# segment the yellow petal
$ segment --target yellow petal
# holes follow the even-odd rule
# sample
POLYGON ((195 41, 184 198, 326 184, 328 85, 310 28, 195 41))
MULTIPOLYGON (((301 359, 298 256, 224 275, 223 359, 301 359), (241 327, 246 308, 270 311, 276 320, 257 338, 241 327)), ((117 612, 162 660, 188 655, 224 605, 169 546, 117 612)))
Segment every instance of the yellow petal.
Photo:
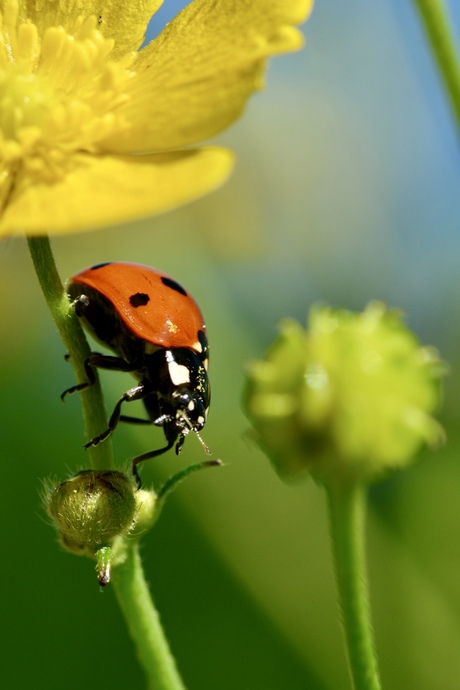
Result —
POLYGON ((229 176, 234 156, 226 149, 210 147, 199 149, 144 156, 92 156, 81 154, 73 159, 74 167, 67 175, 53 185, 33 178, 28 174, 19 174, 15 186, 0 222, 0 236, 18 233, 32 235, 48 233, 65 233, 92 229, 166 211, 198 197, 219 186, 229 176))
MULTIPOLYGON (((98 27, 105 38, 115 38, 115 45, 111 56, 117 58, 129 51, 137 51, 143 42, 149 20, 162 4, 163 0, 102 0, 86 0, 80 2, 73 0, 19 0, 19 16, 21 21, 31 20, 39 28, 39 32, 42 36, 45 29, 51 26, 62 26, 71 34, 79 17, 85 19, 92 14, 98 19, 98 27)), ((0 12, 3 7, 8 0, 0 0, 0 12)))
POLYGON ((305 19, 312 6, 311 0, 195 0, 169 24, 160 36, 142 50, 133 66, 137 73, 128 90, 129 99, 120 111, 132 126, 119 137, 111 137, 104 142, 105 149, 123 152, 137 150, 164 150, 204 140, 223 129, 239 117, 250 94, 263 87, 263 73, 267 56, 299 49, 303 41, 301 33, 293 27, 305 19))

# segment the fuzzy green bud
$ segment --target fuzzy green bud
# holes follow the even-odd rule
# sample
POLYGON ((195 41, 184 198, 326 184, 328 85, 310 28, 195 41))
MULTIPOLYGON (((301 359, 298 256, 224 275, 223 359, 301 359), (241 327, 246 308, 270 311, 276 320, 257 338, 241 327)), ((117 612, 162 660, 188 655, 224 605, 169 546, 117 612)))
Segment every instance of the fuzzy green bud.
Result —
POLYGON ((136 519, 129 536, 134 539, 142 537, 155 523, 159 516, 158 504, 157 503, 157 495, 153 490, 149 491, 140 489, 135 492, 136 508, 136 519))
POLYGON ((118 471, 102 471, 84 470, 63 482, 49 492, 47 499, 47 510, 58 528, 62 543, 68 550, 81 555, 94 556, 101 548, 112 545, 116 538, 128 534, 136 517, 137 507, 135 495, 136 491, 128 476, 118 471))
POLYGON ((269 350, 265 360, 253 362, 249 367, 244 406, 254 427, 258 443, 271 459, 280 475, 286 478, 307 469, 316 479, 324 482, 341 477, 369 482, 393 469, 408 465, 423 442, 433 445, 443 439, 443 430, 431 415, 440 402, 440 381, 446 371, 433 348, 421 347, 415 336, 404 324, 399 312, 386 309, 382 303, 371 303, 362 314, 328 308, 312 308, 307 332, 293 320, 281 323, 280 334, 269 350))

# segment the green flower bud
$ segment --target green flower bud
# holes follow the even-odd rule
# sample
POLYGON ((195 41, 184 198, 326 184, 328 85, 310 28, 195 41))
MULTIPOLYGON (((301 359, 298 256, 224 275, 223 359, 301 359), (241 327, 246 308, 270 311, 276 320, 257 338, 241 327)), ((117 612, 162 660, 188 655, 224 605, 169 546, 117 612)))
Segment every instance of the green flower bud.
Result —
POLYGON ((140 489, 135 492, 136 508, 136 519, 129 536, 135 539, 143 536, 155 523, 159 515, 159 512, 157 508, 157 494, 153 491, 149 491, 140 489))
POLYGON ((112 545, 116 538, 128 534, 136 518, 137 506, 135 495, 136 491, 130 479, 123 473, 116 471, 103 471, 83 470, 50 491, 47 498, 47 510, 58 528, 62 543, 67 549, 75 553, 94 557, 101 548, 112 545))
POLYGON ((245 396, 245 407, 254 427, 258 443, 271 459, 280 475, 286 478, 306 469, 321 482, 340 477, 371 482, 390 470, 408 465, 423 442, 434 445, 443 439, 443 430, 431 415, 440 402, 440 381, 446 371, 434 349, 421 346, 414 335, 403 323, 399 312, 387 309, 380 303, 371 303, 362 314, 328 308, 313 308, 310 313, 308 331, 292 320, 281 323, 280 335, 271 346, 265 360, 253 362, 249 367, 245 396))

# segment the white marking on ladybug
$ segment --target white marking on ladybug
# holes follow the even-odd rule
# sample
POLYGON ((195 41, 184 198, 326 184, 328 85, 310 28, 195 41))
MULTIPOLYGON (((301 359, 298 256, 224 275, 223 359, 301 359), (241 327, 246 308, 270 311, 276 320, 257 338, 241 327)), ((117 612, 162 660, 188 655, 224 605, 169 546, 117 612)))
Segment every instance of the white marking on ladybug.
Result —
POLYGON ((190 383, 190 372, 188 368, 184 365, 179 364, 174 361, 168 361, 168 369, 171 380, 174 385, 177 386, 185 384, 190 383))
POLYGON ((192 349, 198 352, 202 352, 203 350, 203 348, 201 342, 197 341, 192 345, 192 349))
POLYGON ((197 420, 197 423, 201 425, 204 425, 205 421, 206 421, 204 417, 203 416, 199 416, 197 420))
POLYGON ((187 407, 187 408, 189 411, 193 411, 195 408, 195 402, 192 400, 191 399, 187 407))

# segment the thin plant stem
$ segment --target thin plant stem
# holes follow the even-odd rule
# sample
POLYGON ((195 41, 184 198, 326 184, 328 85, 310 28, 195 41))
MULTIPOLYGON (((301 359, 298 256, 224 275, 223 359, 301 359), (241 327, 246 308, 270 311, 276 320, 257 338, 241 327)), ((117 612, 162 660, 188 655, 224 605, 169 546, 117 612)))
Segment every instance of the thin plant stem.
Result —
POLYGON ((381 690, 371 622, 365 558, 365 530, 366 486, 356 483, 346 484, 338 481, 328 486, 329 512, 330 529, 340 610, 345 636, 350 669, 354 690, 381 690))
MULTIPOLYGON (((185 690, 171 653, 145 579, 137 543, 129 539, 124 546, 124 559, 113 568, 112 580, 120 607, 138 651, 139 658, 146 672, 151 690, 185 690)), ((28 238, 30 252, 42 291, 74 368, 78 382, 87 381, 83 363, 91 352, 79 322, 70 304, 58 273, 48 237, 28 238)), ((95 384, 81 392, 85 430, 88 438, 93 438, 107 427, 105 407, 98 378, 95 384)), ((114 465, 110 439, 88 451, 93 469, 111 469, 114 465)), ((107 565, 104 560, 106 553, 98 554, 100 568, 107 565)))
POLYGON ((459 136, 460 136, 460 60, 452 25, 446 5, 445 0, 413 0, 423 22, 428 40, 442 78, 454 112, 459 136))
MULTIPOLYGON (((76 376, 78 383, 86 382, 87 378, 83 363, 90 354, 90 349, 78 319, 70 303, 57 270, 48 236, 28 238, 29 249, 38 279, 47 304, 68 354, 76 376)), ((96 372, 96 383, 80 393, 82 404, 85 434, 88 439, 96 437, 107 428, 107 417, 102 392, 96 372)), ((88 449, 89 460, 92 468, 96 470, 107 469, 112 469, 114 465, 112 446, 110 439, 99 445, 88 449)))
POLYGON ((137 544, 132 544, 127 551, 126 559, 114 568, 112 576, 112 581, 118 601, 126 620, 129 631, 137 649, 138 657, 147 675, 150 690, 186 690, 178 671, 174 658, 171 653, 158 613, 154 605, 145 579, 137 544))

